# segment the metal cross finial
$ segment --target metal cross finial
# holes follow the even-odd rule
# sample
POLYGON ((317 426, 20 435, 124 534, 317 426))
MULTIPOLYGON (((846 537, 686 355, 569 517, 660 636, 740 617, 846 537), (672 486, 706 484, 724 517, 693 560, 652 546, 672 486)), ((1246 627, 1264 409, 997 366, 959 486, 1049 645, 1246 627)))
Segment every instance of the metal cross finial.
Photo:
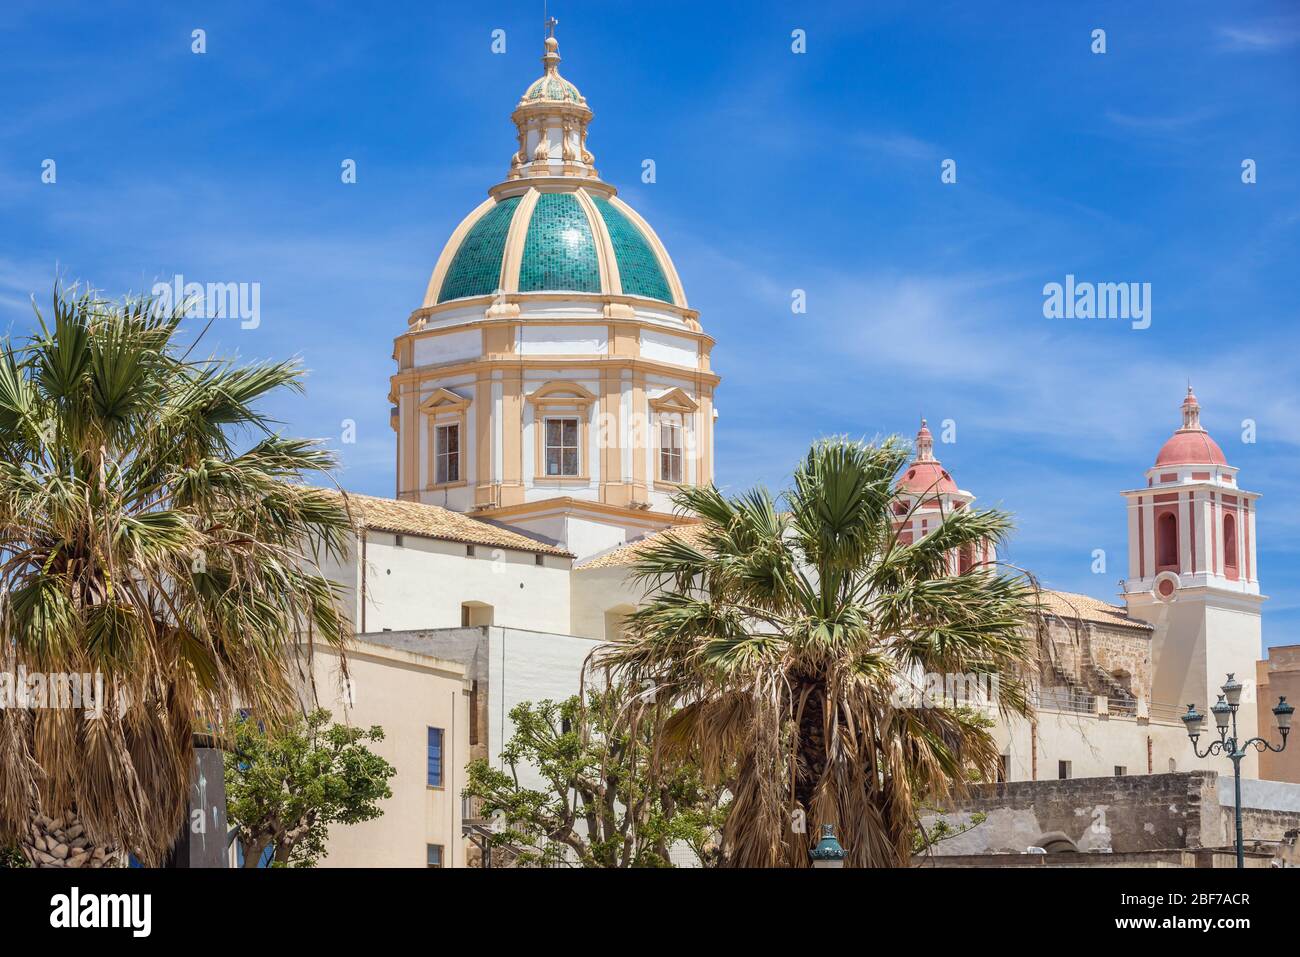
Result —
POLYGON ((552 16, 546 19, 545 23, 548 33, 548 38, 554 38, 554 30, 559 21, 552 16))

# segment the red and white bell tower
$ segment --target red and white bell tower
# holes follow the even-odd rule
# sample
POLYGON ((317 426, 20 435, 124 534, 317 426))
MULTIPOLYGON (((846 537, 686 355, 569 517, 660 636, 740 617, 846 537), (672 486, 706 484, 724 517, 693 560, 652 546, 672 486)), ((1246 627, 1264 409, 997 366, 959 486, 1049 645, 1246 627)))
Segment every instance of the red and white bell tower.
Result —
MULTIPOLYGON (((1152 653, 1152 716, 1195 703, 1204 714, 1216 701, 1229 672, 1251 688, 1262 645, 1255 514, 1258 494, 1240 489, 1236 469, 1228 464, 1222 451, 1200 422, 1200 405, 1190 387, 1182 405, 1182 425, 1162 447, 1147 475, 1146 487, 1123 492, 1128 501, 1129 570, 1123 593, 1129 614, 1154 625, 1152 653)), ((1253 697, 1250 706, 1239 709, 1238 720, 1242 738, 1254 736, 1256 721, 1253 697)), ((1254 753, 1242 766, 1257 774, 1254 753)))
MULTIPOLYGON (((895 505, 900 542, 907 544, 920 540, 942 523, 944 515, 971 506, 976 497, 969 492, 959 489, 952 477, 933 453, 933 436, 923 418, 915 440, 915 457, 897 482, 898 500, 895 505)), ((978 547, 952 553, 949 560, 951 574, 963 574, 975 567, 987 567, 996 560, 994 544, 987 542, 978 547)))

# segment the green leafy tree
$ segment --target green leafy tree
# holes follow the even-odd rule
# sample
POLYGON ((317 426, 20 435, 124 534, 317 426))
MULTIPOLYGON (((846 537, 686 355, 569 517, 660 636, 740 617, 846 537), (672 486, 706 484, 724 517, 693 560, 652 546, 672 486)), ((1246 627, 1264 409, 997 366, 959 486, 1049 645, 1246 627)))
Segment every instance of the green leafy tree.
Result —
POLYGON ((10 847, 0 847, 0 868, 8 868, 13 869, 29 867, 27 860, 20 849, 14 845, 10 847))
POLYGON ((950 822, 942 816, 935 817, 928 827, 918 827, 913 840, 913 855, 925 854, 940 843, 970 831, 987 820, 987 813, 978 812, 971 815, 968 821, 956 824, 950 822))
POLYGON ((225 770, 228 818, 244 850, 244 867, 255 868, 268 847, 273 849, 272 866, 312 867, 324 854, 330 825, 352 824, 381 817, 380 801, 393 796, 388 782, 396 772, 392 765, 368 749, 364 743, 384 740, 382 727, 363 729, 330 723, 330 712, 318 708, 297 721, 267 728, 250 718, 237 718, 227 727, 229 743, 225 758, 225 770))
POLYGON ((501 753, 505 771, 482 759, 470 763, 464 794, 481 800, 482 813, 497 822, 491 845, 505 849, 520 866, 670 867, 669 849, 679 842, 689 847, 706 867, 720 861, 718 840, 728 807, 722 786, 705 786, 696 768, 687 761, 670 765, 662 761, 658 746, 665 710, 618 686, 561 701, 522 702, 509 712, 516 731, 501 753), (530 765, 546 784, 529 788, 520 784, 519 770, 530 765))
POLYGON ((49 317, 38 312, 35 332, 21 341, 0 339, 0 671, 103 676, 104 696, 98 716, 88 721, 85 707, 0 709, 0 843, 18 842, 31 860, 40 861, 43 821, 86 834, 95 851, 132 851, 146 865, 159 865, 186 821, 196 727, 220 727, 240 702, 270 717, 291 712, 298 702, 288 650, 300 639, 342 645, 350 628, 333 586, 317 565, 323 554, 340 556, 351 523, 339 496, 298 481, 332 466, 333 457, 314 442, 281 436, 258 406, 270 396, 301 387, 302 370, 295 361, 241 363, 201 356, 179 309, 165 314, 149 298, 110 302, 84 291, 56 287, 49 317))
POLYGON ((834 824, 851 866, 906 866, 911 857, 921 806, 965 788, 969 772, 992 780, 1000 754, 988 729, 957 708, 900 704, 897 692, 923 674, 996 676, 994 705, 1004 713, 1028 710, 1025 676, 1033 669, 1033 587, 1021 576, 978 564, 956 575, 952 556, 1005 540, 1011 519, 1001 511, 964 508, 945 513, 925 537, 910 543, 899 532, 917 505, 897 492, 897 475, 909 456, 906 445, 893 437, 877 445, 833 438, 815 443, 796 471, 782 510, 764 488, 730 498, 712 486, 681 490, 675 504, 700 520, 688 531, 653 539, 638 556, 637 573, 650 590, 645 604, 628 618, 626 634, 601 658, 620 680, 652 688, 679 709, 664 723, 665 741, 697 752, 708 781, 735 778, 722 847, 729 863, 738 866, 807 866, 817 827, 791 827, 791 820, 834 824))

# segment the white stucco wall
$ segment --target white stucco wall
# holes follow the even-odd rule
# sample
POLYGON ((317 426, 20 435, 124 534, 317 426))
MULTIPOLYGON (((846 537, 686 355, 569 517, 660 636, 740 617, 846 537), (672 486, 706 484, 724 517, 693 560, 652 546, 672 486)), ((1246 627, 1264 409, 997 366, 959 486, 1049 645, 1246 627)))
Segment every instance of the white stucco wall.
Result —
MULTIPOLYGON (((523 701, 560 700, 578 693, 584 663, 598 646, 598 642, 568 635, 543 633, 521 629, 493 627, 489 629, 489 755, 494 764, 503 766, 499 756, 503 744, 513 735, 514 727, 508 716, 511 709, 523 701)), ((520 780, 526 786, 541 787, 542 779, 530 768, 520 769, 520 780)))
MULTIPOLYGON (((1209 589, 1180 589, 1176 600, 1167 604, 1143 594, 1128 595, 1128 610, 1133 616, 1150 622, 1154 627, 1152 642, 1152 705, 1181 712, 1189 704, 1196 704, 1200 712, 1207 715, 1207 727, 1214 727, 1208 713, 1229 673, 1233 673, 1246 686, 1238 716, 1239 737, 1246 739, 1257 734, 1257 710, 1255 704, 1256 663, 1262 650, 1262 622, 1258 598, 1225 594, 1209 589)), ((1258 754, 1252 750, 1242 762, 1243 775, 1254 778, 1259 776, 1258 754)))
POLYGON ((608 325, 581 325, 548 327, 542 326, 522 325, 519 334, 518 347, 520 355, 605 355, 608 350, 608 325))
POLYGON ((642 329, 640 333, 640 347, 642 356, 651 360, 694 368, 698 365, 698 345, 694 339, 669 333, 642 329))
POLYGON ((405 534, 399 547, 393 533, 368 530, 365 539, 365 561, 363 570, 358 542, 353 542, 346 560, 325 565, 325 572, 344 589, 344 601, 357 632, 460 627, 462 603, 475 602, 492 606, 492 624, 531 627, 563 633, 570 629, 568 570, 570 559, 543 554, 542 565, 536 565, 536 553, 475 545, 473 557, 468 556, 466 544, 405 534), (366 596, 364 617, 360 611, 360 593, 366 596))
MULTIPOLYGON (((1060 761, 1070 761, 1070 778, 1113 776, 1116 766, 1124 767, 1128 775, 1207 769, 1215 770, 1216 766, 1194 757, 1182 722, 1117 716, 1106 717, 1040 708, 1037 714, 1037 780, 1058 779, 1060 761)), ((1010 757, 1010 781, 1034 780, 1034 742, 1030 722, 1025 719, 998 720, 993 732, 1001 753, 1010 757)))
POLYGON ((631 580, 626 567, 577 569, 571 576, 572 633, 591 639, 603 639, 609 637, 606 632, 606 616, 608 612, 637 607, 644 598, 645 588, 631 580))
POLYGON ((431 365, 476 358, 482 354, 482 333, 478 328, 447 333, 439 336, 416 339, 413 346, 413 361, 416 366, 431 365))

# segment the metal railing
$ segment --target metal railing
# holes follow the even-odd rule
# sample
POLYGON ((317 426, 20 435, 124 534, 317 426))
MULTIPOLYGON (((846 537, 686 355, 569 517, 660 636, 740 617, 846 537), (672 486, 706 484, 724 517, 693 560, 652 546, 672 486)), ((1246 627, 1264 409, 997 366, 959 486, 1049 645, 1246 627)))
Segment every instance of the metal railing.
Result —
POLYGON ((482 807, 484 801, 479 797, 467 795, 463 795, 461 800, 462 806, 462 820, 468 822, 479 821, 483 819, 482 807))
POLYGON ((1037 709, 1086 714, 1096 713, 1096 695, 1081 692, 1064 685, 1038 689, 1030 693, 1031 701, 1037 709))

